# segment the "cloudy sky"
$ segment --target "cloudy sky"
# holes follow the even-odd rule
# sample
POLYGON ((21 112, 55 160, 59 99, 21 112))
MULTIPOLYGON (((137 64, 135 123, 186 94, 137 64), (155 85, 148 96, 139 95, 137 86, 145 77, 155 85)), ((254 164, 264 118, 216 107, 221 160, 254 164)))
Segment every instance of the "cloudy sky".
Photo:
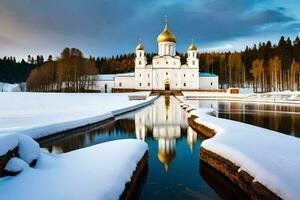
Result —
POLYGON ((64 47, 76 47, 81 49, 86 56, 108 56, 123 53, 133 52, 140 36, 147 52, 156 52, 157 47, 156 38, 163 28, 164 22, 164 15, 168 15, 170 30, 177 36, 177 51, 185 51, 193 37, 200 51, 219 51, 244 49, 246 45, 252 45, 261 41, 271 40, 276 43, 281 35, 294 39, 300 32, 300 0, 192 0, 186 1, 170 0, 52 0, 0 0, 0 57, 13 55, 19 59, 29 54, 34 55, 40 54, 58 56, 64 47))

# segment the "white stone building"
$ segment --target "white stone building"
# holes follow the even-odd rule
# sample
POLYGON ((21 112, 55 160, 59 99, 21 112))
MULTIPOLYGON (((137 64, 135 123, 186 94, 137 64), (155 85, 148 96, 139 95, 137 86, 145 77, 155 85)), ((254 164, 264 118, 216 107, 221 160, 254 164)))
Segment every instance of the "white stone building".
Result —
POLYGON ((197 90, 201 89, 206 90, 211 90, 218 89, 218 75, 207 73, 199 73, 199 60, 197 57, 197 48, 193 42, 187 49, 188 57, 185 63, 181 63, 181 58, 176 53, 176 38, 169 30, 166 22, 164 29, 157 38, 158 48, 158 55, 153 57, 152 62, 148 63, 143 45, 139 43, 136 48, 135 69, 134 73, 119 74, 113 75, 100 75, 98 81, 97 85, 101 90, 103 92, 110 92, 113 88, 117 91, 136 90, 177 90, 181 91, 186 90, 197 90))

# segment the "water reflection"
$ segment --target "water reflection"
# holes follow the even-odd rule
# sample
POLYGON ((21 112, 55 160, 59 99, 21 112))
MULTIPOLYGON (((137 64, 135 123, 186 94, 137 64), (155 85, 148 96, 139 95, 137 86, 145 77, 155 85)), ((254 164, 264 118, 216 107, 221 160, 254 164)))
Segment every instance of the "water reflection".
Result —
POLYGON ((300 106, 294 105, 290 105, 253 103, 249 103, 232 101, 204 100, 190 100, 189 102, 199 107, 203 107, 214 108, 218 110, 216 114, 217 117, 229 119, 242 122, 281 132, 290 135, 297 137, 300 137, 300 106))
MULTIPOLYGON (((187 116, 186 112, 178 107, 177 99, 166 96, 164 98, 160 98, 155 102, 153 106, 150 106, 139 112, 135 114, 136 138, 143 140, 145 140, 147 136, 147 129, 151 133, 153 138, 158 142, 158 147, 157 156, 161 163, 163 164, 166 171, 168 170, 169 163, 176 157, 176 139, 180 138, 182 132, 186 132, 187 126, 187 116)), ((193 145, 191 142, 189 145, 193 145)))
POLYGON ((188 114, 180 106, 177 100, 171 96, 162 96, 152 104, 140 110, 121 116, 114 120, 101 125, 74 131, 60 138, 51 139, 46 141, 41 141, 41 146, 50 152, 61 153, 113 140, 127 138, 135 138, 146 141, 149 147, 149 165, 147 177, 139 198, 146 199, 219 199, 217 194, 205 181, 198 172, 199 168, 199 158, 198 154, 201 141, 197 138, 197 134, 188 126, 187 121, 188 114))

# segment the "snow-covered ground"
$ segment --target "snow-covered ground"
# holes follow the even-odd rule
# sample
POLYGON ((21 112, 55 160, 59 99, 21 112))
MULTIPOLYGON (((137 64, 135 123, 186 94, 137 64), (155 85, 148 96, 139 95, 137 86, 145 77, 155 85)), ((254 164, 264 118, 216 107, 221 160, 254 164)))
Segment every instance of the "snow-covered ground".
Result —
POLYGON ((213 152, 231 161, 254 177, 255 181, 260 182, 283 199, 298 199, 300 195, 300 174, 298 173, 300 164, 300 139, 273 131, 239 122, 214 117, 206 113, 215 111, 211 109, 197 109, 190 112, 200 118, 195 119, 195 122, 202 124, 216 131, 216 135, 212 138, 206 140, 201 143, 201 147, 213 152))
POLYGON ((16 92, 20 91, 20 84, 13 84, 0 82, 0 92, 16 92))
POLYGON ((145 100, 129 100, 128 95, 144 95, 148 96, 150 92, 124 93, 52 93, 25 93, 17 92, 15 93, 0 93, 0 134, 11 133, 20 133, 28 135, 34 138, 38 138, 69 129, 78 127, 110 118, 114 116, 140 107, 151 102, 156 97, 150 96, 145 100))
MULTIPOLYGON (((59 155, 43 153, 40 154, 36 166, 32 168, 21 159, 15 157, 11 159, 6 166, 7 169, 12 171, 22 169, 21 173, 16 176, 0 178, 0 199, 8 199, 41 200, 54 200, 76 199, 95 200, 118 199, 125 188, 125 184, 129 181, 139 162, 149 147, 144 141, 130 139, 120 140, 100 144, 86 148, 59 155)), ((4 138, 2 134, 0 140, 9 142, 9 145, 2 145, 2 147, 13 148, 13 143, 18 143, 16 135, 12 135, 4 138)), ((31 149, 32 145, 25 145, 25 155, 30 157, 32 152, 27 151, 31 149)))
POLYGON ((257 102, 261 102, 282 103, 287 103, 300 104, 300 91, 292 92, 294 91, 284 91, 280 92, 260 93, 243 93, 237 94, 210 92, 183 92, 185 99, 213 99, 232 100, 240 101, 257 102))

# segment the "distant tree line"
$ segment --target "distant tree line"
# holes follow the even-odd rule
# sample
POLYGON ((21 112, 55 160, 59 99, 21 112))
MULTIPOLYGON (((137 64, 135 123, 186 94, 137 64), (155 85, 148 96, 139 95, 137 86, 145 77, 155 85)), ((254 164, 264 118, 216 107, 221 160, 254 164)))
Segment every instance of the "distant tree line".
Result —
POLYGON ((95 61, 91 59, 84 58, 83 53, 79 49, 73 48, 65 48, 61 54, 61 57, 54 61, 51 57, 39 67, 32 70, 27 81, 26 86, 28 91, 45 92, 83 92, 90 91, 95 84, 96 76, 98 72, 95 61))
POLYGON ((292 43, 290 38, 281 37, 278 44, 273 44, 269 41, 266 43, 259 43, 258 48, 255 44, 252 48, 247 47, 244 51, 239 52, 209 53, 204 53, 199 55, 200 61, 200 71, 211 72, 218 74, 220 86, 224 88, 231 87, 253 87, 256 92, 263 92, 287 90, 300 90, 300 40, 298 36, 292 43))
POLYGON ((23 60, 21 62, 17 62, 15 57, 9 57, 5 56, 2 58, 0 58, 0 82, 13 83, 11 84, 17 83, 26 82, 27 79, 31 71, 39 65, 40 64, 34 63, 28 63, 23 60))

